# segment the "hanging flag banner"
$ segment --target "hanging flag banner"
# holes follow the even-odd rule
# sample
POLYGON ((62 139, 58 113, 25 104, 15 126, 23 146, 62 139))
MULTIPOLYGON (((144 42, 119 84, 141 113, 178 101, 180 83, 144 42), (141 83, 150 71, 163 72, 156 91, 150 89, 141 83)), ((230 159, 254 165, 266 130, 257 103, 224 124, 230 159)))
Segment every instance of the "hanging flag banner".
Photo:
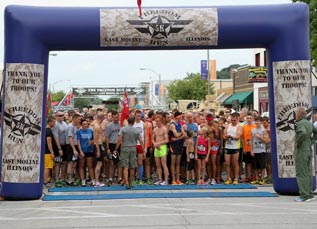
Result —
POLYGON ((155 96, 157 96, 159 95, 159 84, 155 84, 155 94, 154 92, 155 96))
POLYGON ((309 121, 312 115, 311 92, 310 61, 308 60, 302 60, 300 61, 287 61, 273 62, 273 80, 274 84, 275 106, 276 134, 277 155, 278 169, 278 174, 279 178, 296 178, 294 157, 293 155, 295 144, 295 120, 296 122, 295 112, 298 107, 305 107, 309 121))
POLYGON ((124 120, 127 120, 129 116, 129 102, 128 97, 126 92, 124 92, 124 94, 122 102, 122 107, 121 116, 120 123, 122 127, 124 123, 124 120))
POLYGON ((203 80, 207 80, 208 74, 207 60, 201 60, 201 79, 203 80))
POLYGON ((100 43, 101 47, 121 47, 140 46, 144 47, 155 46, 185 46, 189 47, 202 46, 216 46, 218 43, 218 13, 216 8, 151 8, 143 9, 142 15, 140 15, 141 11, 131 9, 100 9, 100 43))
POLYGON ((5 85, 7 89, 5 90, 4 113, 3 138, 3 142, 7 142, 2 147, 2 156, 1 160, 2 164, 1 181, 15 183, 39 183, 40 172, 41 144, 42 109, 44 81, 44 65, 40 64, 11 63, 6 65, 6 70, 5 85))

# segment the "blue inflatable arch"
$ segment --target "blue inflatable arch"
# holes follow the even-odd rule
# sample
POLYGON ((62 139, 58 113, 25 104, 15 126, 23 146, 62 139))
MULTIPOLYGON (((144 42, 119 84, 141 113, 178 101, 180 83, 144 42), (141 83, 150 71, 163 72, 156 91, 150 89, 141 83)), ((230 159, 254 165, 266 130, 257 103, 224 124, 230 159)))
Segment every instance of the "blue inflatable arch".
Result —
POLYGON ((305 3, 291 4, 256 6, 224 6, 197 8, 164 8, 160 7, 143 10, 143 16, 139 17, 137 8, 80 8, 9 6, 5 9, 5 86, 2 111, 4 116, 1 144, 1 195, 8 199, 39 199, 42 195, 42 185, 45 144, 45 115, 47 84, 49 52, 59 50, 157 50, 259 48, 266 48, 268 57, 270 111, 274 189, 281 194, 294 193, 298 192, 292 156, 294 144, 294 109, 299 106, 304 106, 311 115, 311 95, 309 28, 309 9, 305 3), (190 32, 185 30, 192 25, 190 32))

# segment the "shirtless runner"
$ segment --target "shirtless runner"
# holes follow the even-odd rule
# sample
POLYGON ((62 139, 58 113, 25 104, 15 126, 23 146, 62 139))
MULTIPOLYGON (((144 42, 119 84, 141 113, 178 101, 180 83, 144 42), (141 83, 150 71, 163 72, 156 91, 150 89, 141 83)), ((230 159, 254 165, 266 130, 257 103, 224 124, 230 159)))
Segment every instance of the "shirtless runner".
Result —
POLYGON ((166 162, 167 154, 167 148, 166 144, 168 143, 168 134, 167 129, 162 123, 162 115, 158 113, 155 117, 156 126, 154 130, 153 129, 152 141, 154 149, 154 154, 157 171, 159 180, 153 184, 158 185, 168 185, 168 175, 169 175, 167 166, 166 162), (162 168, 163 166, 164 177, 164 181, 162 181, 162 168))

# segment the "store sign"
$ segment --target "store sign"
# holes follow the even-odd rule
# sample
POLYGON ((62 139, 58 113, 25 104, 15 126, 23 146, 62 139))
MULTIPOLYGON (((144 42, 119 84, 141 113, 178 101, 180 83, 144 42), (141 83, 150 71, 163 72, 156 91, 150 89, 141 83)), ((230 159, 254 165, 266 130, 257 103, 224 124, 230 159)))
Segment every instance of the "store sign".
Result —
POLYGON ((256 83, 267 82, 267 68, 265 67, 250 67, 249 70, 249 78, 248 82, 251 83, 256 83))

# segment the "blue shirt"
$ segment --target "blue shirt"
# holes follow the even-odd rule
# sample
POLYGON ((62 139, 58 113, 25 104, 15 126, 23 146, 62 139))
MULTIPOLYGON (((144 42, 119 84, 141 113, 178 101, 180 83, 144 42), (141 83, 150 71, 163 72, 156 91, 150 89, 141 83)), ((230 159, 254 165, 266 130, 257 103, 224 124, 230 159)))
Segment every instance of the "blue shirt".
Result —
POLYGON ((89 128, 85 130, 81 129, 80 128, 77 132, 77 138, 80 142, 80 144, 82 151, 86 154, 93 153, 94 149, 94 145, 92 143, 90 146, 89 142, 94 139, 93 132, 93 130, 89 128))

